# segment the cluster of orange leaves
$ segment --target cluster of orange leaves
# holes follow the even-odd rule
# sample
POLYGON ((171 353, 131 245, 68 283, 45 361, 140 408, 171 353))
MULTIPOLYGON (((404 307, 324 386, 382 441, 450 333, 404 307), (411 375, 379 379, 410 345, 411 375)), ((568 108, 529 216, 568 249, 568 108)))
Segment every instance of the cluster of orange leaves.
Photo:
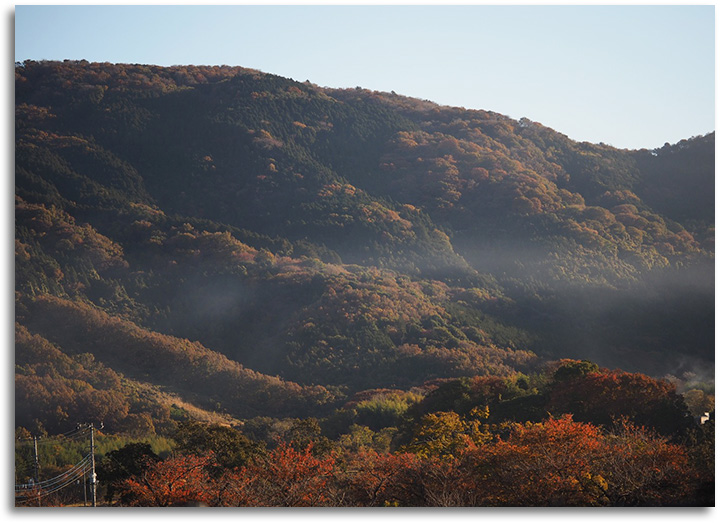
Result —
POLYGON ((569 416, 538 423, 510 424, 508 437, 482 438, 447 454, 404 452, 385 454, 364 450, 349 454, 333 452, 323 456, 316 456, 311 445, 299 451, 286 442, 245 466, 231 470, 215 468, 213 455, 198 456, 178 455, 150 466, 143 475, 123 481, 123 499, 134 506, 178 506, 182 505, 237 506, 539 506, 672 505, 689 504, 699 474, 689 463, 685 449, 643 429, 624 423, 619 430, 606 433, 594 425, 576 422, 569 416))

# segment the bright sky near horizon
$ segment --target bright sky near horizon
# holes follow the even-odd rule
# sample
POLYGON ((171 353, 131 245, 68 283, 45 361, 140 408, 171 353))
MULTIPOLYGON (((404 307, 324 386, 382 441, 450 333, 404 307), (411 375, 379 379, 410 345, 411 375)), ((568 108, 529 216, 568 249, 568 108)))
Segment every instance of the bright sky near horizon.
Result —
POLYGON ((601 142, 624 148, 653 148, 715 130, 715 7, 711 5, 506 6, 482 5, 452 6, 327 5, 307 6, 138 6, 25 6, 15 6, 15 60, 67 59, 150 64, 240 65, 328 87, 362 87, 426 99, 442 104, 495 111, 515 118, 528 117, 580 141, 601 142))

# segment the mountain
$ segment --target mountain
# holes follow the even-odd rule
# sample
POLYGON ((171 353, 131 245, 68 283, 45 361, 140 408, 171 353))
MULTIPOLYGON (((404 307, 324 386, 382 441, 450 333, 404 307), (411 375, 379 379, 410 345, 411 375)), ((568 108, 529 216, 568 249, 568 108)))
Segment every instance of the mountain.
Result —
POLYGON ((106 394, 115 409, 107 414, 121 431, 148 426, 162 431, 177 410, 168 398, 239 420, 261 415, 302 417, 330 412, 357 393, 376 388, 410 389, 436 379, 532 372, 549 359, 586 358, 602 365, 689 381, 713 379, 715 309, 714 304, 715 154, 713 133, 652 150, 622 150, 603 144, 580 143, 535 122, 362 89, 329 89, 240 67, 154 66, 100 63, 27 61, 15 65, 16 386, 17 424, 56 428, 78 416, 101 416, 69 393, 57 410, 38 403, 60 390, 106 394), (138 391, 156 391, 142 402, 138 391))

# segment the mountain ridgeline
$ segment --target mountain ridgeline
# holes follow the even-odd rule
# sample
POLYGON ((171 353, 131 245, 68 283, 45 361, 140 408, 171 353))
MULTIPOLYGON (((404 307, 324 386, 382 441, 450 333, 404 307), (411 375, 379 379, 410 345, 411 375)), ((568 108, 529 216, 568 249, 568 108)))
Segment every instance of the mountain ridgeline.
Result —
POLYGON ((362 89, 329 89, 239 67, 151 66, 101 63, 28 61, 15 65, 15 152, 16 388, 18 424, 55 431, 82 415, 104 417, 114 430, 162 428, 180 409, 151 400, 152 388, 172 393, 197 407, 237 417, 321 415, 367 389, 410 389, 436 379, 533 373, 547 361, 569 357, 660 377, 670 375, 685 383, 713 381, 715 308, 714 269, 714 133, 652 150, 622 150, 603 144, 581 143, 533 121, 362 89), (90 393, 104 394, 106 411, 94 414, 90 393))

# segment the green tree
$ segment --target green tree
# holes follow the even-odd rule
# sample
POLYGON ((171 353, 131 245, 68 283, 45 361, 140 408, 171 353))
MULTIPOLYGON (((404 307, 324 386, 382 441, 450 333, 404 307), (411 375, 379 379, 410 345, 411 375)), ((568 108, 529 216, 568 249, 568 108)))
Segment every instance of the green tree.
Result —
POLYGON ((106 488, 105 499, 107 503, 111 503, 121 482, 133 476, 139 475, 151 465, 161 460, 153 451, 150 444, 138 442, 139 443, 130 443, 119 449, 107 453, 97 467, 98 482, 106 488))
POLYGON ((210 450, 214 453, 216 464, 224 468, 232 468, 245 465, 254 456, 264 454, 264 446, 260 443, 254 441, 232 428, 219 425, 209 425, 195 421, 189 421, 181 423, 173 438, 177 444, 176 450, 181 453, 201 456, 208 454, 210 450))

